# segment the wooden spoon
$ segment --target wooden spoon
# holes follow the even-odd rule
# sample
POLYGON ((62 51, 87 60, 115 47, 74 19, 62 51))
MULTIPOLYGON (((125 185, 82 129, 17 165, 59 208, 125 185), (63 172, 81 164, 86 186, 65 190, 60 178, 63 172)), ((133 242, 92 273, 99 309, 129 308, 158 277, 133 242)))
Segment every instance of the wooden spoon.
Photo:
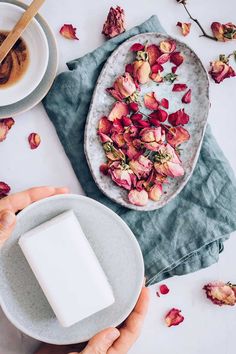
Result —
POLYGON ((0 47, 0 65, 4 59, 17 41, 20 37, 26 28, 37 13, 39 9, 43 4, 45 0, 33 0, 29 7, 27 9, 23 14, 14 27, 3 42, 0 47))

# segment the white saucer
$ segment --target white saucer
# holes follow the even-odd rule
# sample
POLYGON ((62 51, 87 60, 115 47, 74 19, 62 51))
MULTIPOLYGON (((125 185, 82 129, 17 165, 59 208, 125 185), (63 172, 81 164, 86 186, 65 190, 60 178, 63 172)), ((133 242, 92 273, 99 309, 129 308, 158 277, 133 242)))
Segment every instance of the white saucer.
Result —
MULTIPOLYGON (((43 30, 38 21, 34 18, 21 36, 27 45, 29 53, 29 64, 24 75, 14 84, 5 88, 0 88, 0 105, 3 106, 9 105, 17 102, 29 95, 40 83, 46 71, 49 57, 49 51, 47 39, 43 30)), ((7 3, 0 3, 0 31, 10 31, 15 25, 24 12, 25 10, 15 5, 7 3)))
POLYGON ((142 287, 144 272, 143 258, 138 243, 132 232, 122 219, 109 209, 101 204, 87 197, 75 195, 62 195, 53 197, 34 203, 19 214, 16 228, 11 237, 4 245, 0 254, 0 303, 8 319, 20 330, 30 336, 41 341, 56 344, 69 344, 82 342, 91 338, 94 334, 107 327, 119 325, 131 312, 136 302, 142 287), (68 328, 63 328, 57 320, 34 276, 18 244, 18 239, 24 232, 69 209, 73 209, 80 222, 84 232, 105 272, 112 287, 115 299, 115 303, 111 306, 68 328))

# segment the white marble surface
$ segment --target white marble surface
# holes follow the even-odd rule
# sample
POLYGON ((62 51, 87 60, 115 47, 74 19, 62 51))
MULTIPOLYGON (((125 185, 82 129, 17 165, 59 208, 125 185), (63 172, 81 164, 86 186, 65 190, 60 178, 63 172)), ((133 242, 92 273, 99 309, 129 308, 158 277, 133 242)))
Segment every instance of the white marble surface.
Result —
MULTIPOLYGON (((213 352, 217 354, 235 354, 234 334, 236 323, 235 308, 223 308, 215 307, 205 298, 201 289, 203 284, 211 280, 220 279, 236 281, 235 269, 236 265, 236 233, 225 243, 225 251, 221 254, 219 263, 199 272, 185 276, 172 278, 165 282, 171 287, 171 293, 159 299, 155 295, 156 285, 151 288, 151 304, 141 337, 130 352, 132 354, 178 354, 195 354, 213 352), (173 306, 181 308, 186 319, 179 327, 167 328, 163 322, 164 315, 173 306)), ((1 168, 0 179, 10 183, 13 192, 33 186, 46 184, 59 185, 66 185, 75 193, 83 193, 52 125, 41 104, 28 112, 16 117, 16 123, 10 132, 6 141, 0 144, 1 168), (33 151, 28 148, 27 136, 31 131, 36 131, 41 135, 42 143, 38 150, 33 151)), ((59 71, 66 70, 66 61, 82 55, 94 49, 104 41, 100 32, 106 14, 110 6, 117 3, 109 0, 90 1, 66 0, 68 1, 47 0, 41 11, 55 32, 58 44, 60 58, 59 71), (79 41, 67 41, 58 34, 58 30, 63 23, 73 23, 78 29, 79 41)), ((175 25, 177 21, 188 21, 188 17, 181 6, 177 4, 175 0, 151 0, 145 1, 135 0, 123 1, 117 2, 126 9, 128 28, 140 23, 153 14, 157 14, 169 34, 183 40, 193 48, 203 61, 204 65, 208 67, 209 61, 217 57, 219 53, 229 53, 235 49, 236 42, 224 43, 216 43, 203 38, 199 38, 199 29, 193 24, 191 35, 183 39, 175 25)), ((236 173, 235 135, 236 129, 235 109, 236 93, 236 78, 225 80, 222 84, 217 85, 211 81, 211 101, 212 105, 209 118, 214 134, 236 173)), ((188 5, 192 12, 208 30, 211 21, 230 22, 235 22, 236 4, 235 0, 229 0, 222 2, 214 0, 191 0, 188 5)), ((32 354, 31 342, 26 343, 2 315, 0 321, 0 354, 32 354)))

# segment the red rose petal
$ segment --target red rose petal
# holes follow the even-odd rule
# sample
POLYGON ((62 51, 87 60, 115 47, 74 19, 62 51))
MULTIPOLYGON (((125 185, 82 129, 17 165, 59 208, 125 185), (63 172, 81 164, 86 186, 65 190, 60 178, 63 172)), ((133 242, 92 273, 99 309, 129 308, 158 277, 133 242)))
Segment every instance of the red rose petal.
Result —
POLYGON ((9 130, 8 126, 3 122, 0 121, 0 142, 4 141, 6 138, 7 134, 9 130))
POLYGON ((155 64, 151 67, 152 74, 153 73, 158 73, 163 71, 164 70, 163 66, 157 63, 155 64))
POLYGON ((76 35, 76 31, 77 29, 70 24, 65 24, 61 27, 60 32, 60 34, 64 37, 68 39, 72 39, 79 40, 79 39, 76 35))
POLYGON ((9 193, 11 189, 9 185, 6 183, 2 181, 0 181, 0 196, 5 196, 9 193))
POLYGON ((129 63, 130 64, 127 64, 125 68, 125 72, 127 72, 131 75, 133 75, 133 65, 129 63))
POLYGON ((173 127, 169 128, 166 135, 166 139, 169 144, 174 147, 174 148, 190 139, 190 135, 188 131, 181 126, 177 126, 179 127, 173 127))
POLYGON ((164 99, 161 99, 160 104, 161 106, 167 109, 169 108, 169 102, 166 98, 162 98, 164 99))
POLYGON ((161 54, 161 53, 157 45, 153 44, 147 47, 148 58, 150 65, 150 66, 154 65, 154 62, 155 64, 158 58, 161 54))
POLYGON ((14 119, 11 117, 7 118, 5 118, 0 120, 0 122, 2 122, 8 127, 9 131, 15 123, 14 119))
POLYGON ((146 48, 145 47, 143 44, 139 43, 135 43, 130 47, 130 51, 136 52, 138 51, 142 51, 146 48))
POLYGON ((172 308, 167 314, 165 318, 165 321, 168 327, 180 325, 179 324, 184 321, 184 317, 181 314, 181 310, 174 308, 172 308))
POLYGON ((175 66, 171 68, 172 73, 175 74, 178 68, 178 66, 175 66))
POLYGON ((31 133, 28 138, 28 141, 31 149, 35 149, 38 148, 39 144, 40 146, 41 140, 40 136, 36 133, 31 133))
POLYGON ((168 113, 165 111, 161 109, 159 109, 154 112, 153 112, 148 116, 153 120, 154 120, 150 122, 155 122, 155 121, 156 118, 159 122, 164 122, 167 118, 168 117, 168 113))
POLYGON ((181 31, 183 35, 183 36, 187 36, 190 33, 191 23, 179 22, 177 22, 176 26, 180 27, 181 31))
POLYGON ((187 89, 187 85, 185 84, 174 84, 172 90, 173 92, 177 92, 184 91, 187 89))
POLYGON ((130 126, 132 124, 132 120, 128 117, 127 116, 123 116, 121 119, 123 125, 126 126, 130 126))
POLYGON ((160 293, 163 295, 164 295, 168 294, 170 290, 169 289, 167 286, 167 285, 164 284, 159 286, 161 287, 158 289, 160 289, 160 293))
POLYGON ((138 113, 135 113, 137 114, 133 114, 131 117, 131 120, 134 121, 138 121, 142 120, 142 116, 143 118, 142 114, 138 113))
POLYGON ((185 113, 184 109, 181 109, 169 115, 168 119, 169 123, 170 123, 174 126, 183 125, 188 123, 189 121, 189 115, 185 113))
POLYGON ((170 57, 170 54, 166 54, 168 53, 164 54, 163 54, 159 57, 158 58, 156 62, 159 64, 163 64, 169 61, 170 57))
POLYGON ((136 102, 132 102, 130 103, 129 103, 128 107, 130 111, 137 112, 139 109, 139 107, 137 103, 136 102))
POLYGON ((184 55, 183 57, 182 53, 178 52, 175 52, 171 54, 170 57, 170 62, 174 64, 174 65, 178 67, 179 66, 183 63, 184 59, 184 55))
POLYGON ((156 110, 158 108, 159 104, 156 98, 155 93, 156 92, 152 92, 145 94, 144 99, 144 104, 147 109, 152 110, 156 110))
POLYGON ((104 164, 100 165, 100 173, 101 171, 104 175, 108 175, 109 166, 107 164, 104 164))
POLYGON ((184 95, 182 98, 182 102, 186 104, 187 104, 191 102, 191 89, 189 89, 184 95))
POLYGON ((112 124, 108 119, 106 116, 103 116, 99 121, 98 127, 98 131, 104 134, 109 134, 112 126, 112 124))

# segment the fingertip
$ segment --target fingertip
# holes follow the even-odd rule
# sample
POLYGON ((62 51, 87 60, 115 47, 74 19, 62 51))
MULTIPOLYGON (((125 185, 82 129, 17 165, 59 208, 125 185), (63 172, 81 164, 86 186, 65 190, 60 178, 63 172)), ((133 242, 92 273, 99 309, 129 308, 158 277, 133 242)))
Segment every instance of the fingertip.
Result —
POLYGON ((65 194, 69 193, 69 188, 67 187, 56 187, 55 190, 55 194, 65 194))

